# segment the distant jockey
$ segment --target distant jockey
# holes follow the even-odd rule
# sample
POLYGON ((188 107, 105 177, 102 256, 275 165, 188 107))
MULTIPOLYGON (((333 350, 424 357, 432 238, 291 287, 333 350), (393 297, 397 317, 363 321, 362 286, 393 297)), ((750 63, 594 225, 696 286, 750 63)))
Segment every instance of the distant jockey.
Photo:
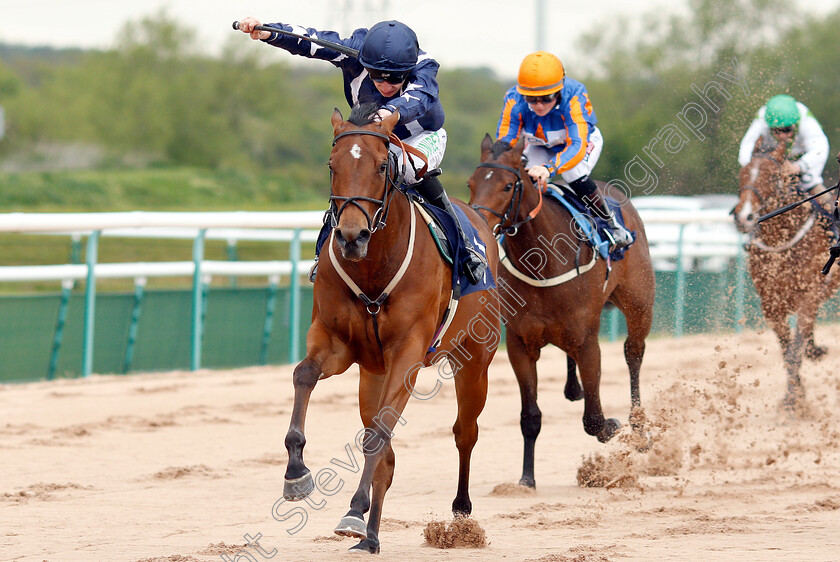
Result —
MULTIPOLYGON (((788 144, 787 158, 782 167, 783 176, 797 178, 800 191, 816 193, 824 189, 822 174, 829 154, 829 142, 820 124, 808 108, 788 95, 776 95, 768 100, 766 104, 759 109, 756 116, 742 140, 739 151, 738 162, 742 167, 750 163, 757 141, 762 138, 788 144)), ((833 208, 833 197, 828 193, 818 198, 819 203, 830 212, 833 208)))

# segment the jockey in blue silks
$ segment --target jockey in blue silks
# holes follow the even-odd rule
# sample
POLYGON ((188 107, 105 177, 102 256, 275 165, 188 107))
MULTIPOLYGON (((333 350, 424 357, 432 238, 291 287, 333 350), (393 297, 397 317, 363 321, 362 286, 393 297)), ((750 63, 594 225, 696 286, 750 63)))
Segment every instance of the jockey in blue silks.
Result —
MULTIPOLYGON (((419 180, 414 173, 422 167, 422 162, 410 155, 411 165, 405 167, 404 183, 415 188, 424 198, 452 216, 467 250, 461 268, 470 281, 476 284, 483 278, 486 263, 467 236, 443 187, 437 177, 446 146, 447 136, 443 126, 445 115, 440 101, 437 79, 438 63, 419 48, 417 37, 409 27, 399 21, 383 21, 368 29, 357 29, 346 39, 331 31, 322 31, 279 23, 268 24, 272 27, 343 45, 359 51, 359 57, 355 58, 328 48, 304 40, 253 28, 261 23, 253 17, 240 20, 238 28, 252 37, 300 56, 328 61, 341 70, 343 75, 345 96, 351 107, 359 103, 377 103, 380 107, 378 114, 380 120, 398 110, 401 118, 393 131, 402 142, 419 150, 427 158, 429 171, 419 180)), ((325 224, 316 253, 320 252, 321 244, 332 225, 325 224)), ((400 157, 403 151, 392 144, 390 149, 400 157)), ((314 281, 318 255, 309 279, 314 281)))

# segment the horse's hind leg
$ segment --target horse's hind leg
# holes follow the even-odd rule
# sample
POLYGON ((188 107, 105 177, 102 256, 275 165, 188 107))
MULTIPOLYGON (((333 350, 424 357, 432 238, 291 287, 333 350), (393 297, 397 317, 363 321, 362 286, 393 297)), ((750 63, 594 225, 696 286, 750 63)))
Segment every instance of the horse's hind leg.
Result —
POLYGON ((567 380, 564 389, 564 396, 570 401, 577 401, 583 398, 583 390, 578 380, 577 373, 577 364, 571 356, 567 354, 567 380))
POLYGON ((537 374, 536 363, 539 356, 539 349, 534 355, 530 354, 521 338, 510 330, 506 331, 506 342, 509 359, 518 382, 521 400, 521 409, 520 426, 524 441, 523 464, 522 476, 518 484, 535 488, 534 464, 535 450, 535 443, 541 429, 541 412, 537 403, 537 374))
POLYGON ((597 437, 600 442, 607 442, 621 426, 620 422, 615 418, 605 419, 600 401, 601 354, 598 339, 598 330, 596 326, 585 339, 583 345, 579 346, 577 360, 580 367, 582 381, 584 392, 584 406, 583 423, 586 433, 597 437))
POLYGON ((457 416, 453 429, 456 446, 459 452, 459 476, 456 496, 452 504, 452 510, 455 516, 469 515, 473 509, 469 495, 469 483, 471 455, 478 438, 479 430, 477 420, 485 405, 486 401, 488 384, 487 367, 468 365, 457 372, 455 378, 455 384, 458 408, 457 416), (479 369, 478 373, 474 372, 479 369))
POLYGON ((641 407, 640 388, 640 371, 646 347, 646 338, 649 334, 652 323, 652 294, 650 303, 629 300, 629 302, 621 301, 622 311, 625 316, 628 332, 624 345, 624 357, 628 368, 630 379, 631 409, 630 419, 631 427, 636 431, 642 430, 634 410, 641 407))

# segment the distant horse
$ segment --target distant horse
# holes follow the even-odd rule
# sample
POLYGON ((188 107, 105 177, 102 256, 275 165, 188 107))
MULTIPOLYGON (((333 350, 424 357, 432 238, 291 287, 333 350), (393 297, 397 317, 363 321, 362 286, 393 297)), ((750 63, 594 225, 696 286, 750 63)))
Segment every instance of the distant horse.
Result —
MULTIPOLYGON (((468 490, 471 453, 478 436, 477 419, 486 402, 488 368, 501 336, 496 290, 473 292, 459 300, 450 324, 444 321, 452 296, 452 268, 442 260, 432 235, 416 224, 420 213, 400 186, 397 161, 389 152, 390 142, 400 143, 391 133, 399 118, 398 112, 376 123, 369 106, 355 106, 347 122, 337 109, 332 116, 334 139, 329 164, 331 175, 331 201, 335 204, 337 224, 322 256, 314 288, 312 323, 307 336, 307 355, 294 371, 294 406, 285 443, 290 458, 285 475, 284 499, 303 500, 314 488, 313 478, 303 459, 305 416, 311 393, 318 380, 345 372, 354 362, 360 367, 359 406, 364 428, 361 448, 365 454, 363 471, 349 510, 334 532, 362 540, 351 549, 379 553, 379 529, 384 497, 392 481, 396 461, 391 442, 397 423, 405 425, 402 413, 411 395, 418 396, 414 387, 418 369, 446 356, 453 371, 458 410, 453 430, 459 454, 459 480, 452 508, 456 515, 470 514, 472 507, 468 490), (440 331, 446 336, 433 354, 430 350, 431 343, 441 338, 440 331), (366 525, 364 514, 371 511, 366 525)), ((459 203, 487 247, 488 271, 495 273, 499 256, 490 230, 479 214, 459 203)), ((430 461, 429 486, 436 486, 439 463, 430 461)))
POLYGON ((544 199, 527 174, 521 160, 525 142, 520 142, 513 148, 486 135, 481 144, 481 162, 469 180, 472 206, 484 213, 497 236, 504 234, 502 248, 515 271, 499 267, 499 292, 506 329, 507 352, 519 385, 522 405, 520 425, 525 445, 521 484, 534 488, 534 446, 541 427, 541 411, 537 404, 537 363, 542 347, 553 344, 566 352, 569 358, 566 397, 575 400, 578 387, 573 361, 579 365, 585 402, 583 420, 585 432, 607 442, 621 426, 617 419, 604 419, 599 394, 601 359, 599 340, 600 316, 605 304, 612 303, 624 313, 628 330, 623 352, 630 372, 631 422, 635 425, 632 409, 640 407, 639 374, 653 313, 655 280, 642 220, 628 201, 623 204, 622 212, 628 228, 636 231, 636 239, 621 261, 613 262, 609 275, 606 261, 596 258, 595 250, 581 241, 575 231, 571 214, 554 200, 544 199))
POLYGON ((786 144, 763 146, 759 140, 751 161, 741 169, 739 200, 733 211, 736 228, 748 235, 747 248, 749 268, 755 288, 760 298, 764 318, 779 339, 787 373, 787 389, 783 404, 791 409, 805 396, 800 377, 800 369, 803 352, 810 359, 819 359, 826 353, 826 349, 815 344, 814 337, 814 326, 820 304, 832 296, 840 284, 840 277, 833 272, 826 276, 820 275, 824 256, 830 245, 830 234, 819 225, 815 205, 803 204, 785 213, 761 223, 756 223, 759 216, 803 198, 801 194, 781 173, 786 151, 786 144), (792 332, 787 319, 790 314, 797 314, 796 330, 792 332))

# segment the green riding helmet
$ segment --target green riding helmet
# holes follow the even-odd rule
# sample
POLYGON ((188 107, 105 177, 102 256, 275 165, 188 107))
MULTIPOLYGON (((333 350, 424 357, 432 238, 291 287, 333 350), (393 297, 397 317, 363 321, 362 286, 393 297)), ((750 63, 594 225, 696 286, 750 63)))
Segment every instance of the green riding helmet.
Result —
POLYGON ((788 95, 778 95, 769 99, 766 105, 765 116, 765 121, 770 128, 785 128, 795 125, 799 122, 800 118, 799 110, 795 99, 788 95))

